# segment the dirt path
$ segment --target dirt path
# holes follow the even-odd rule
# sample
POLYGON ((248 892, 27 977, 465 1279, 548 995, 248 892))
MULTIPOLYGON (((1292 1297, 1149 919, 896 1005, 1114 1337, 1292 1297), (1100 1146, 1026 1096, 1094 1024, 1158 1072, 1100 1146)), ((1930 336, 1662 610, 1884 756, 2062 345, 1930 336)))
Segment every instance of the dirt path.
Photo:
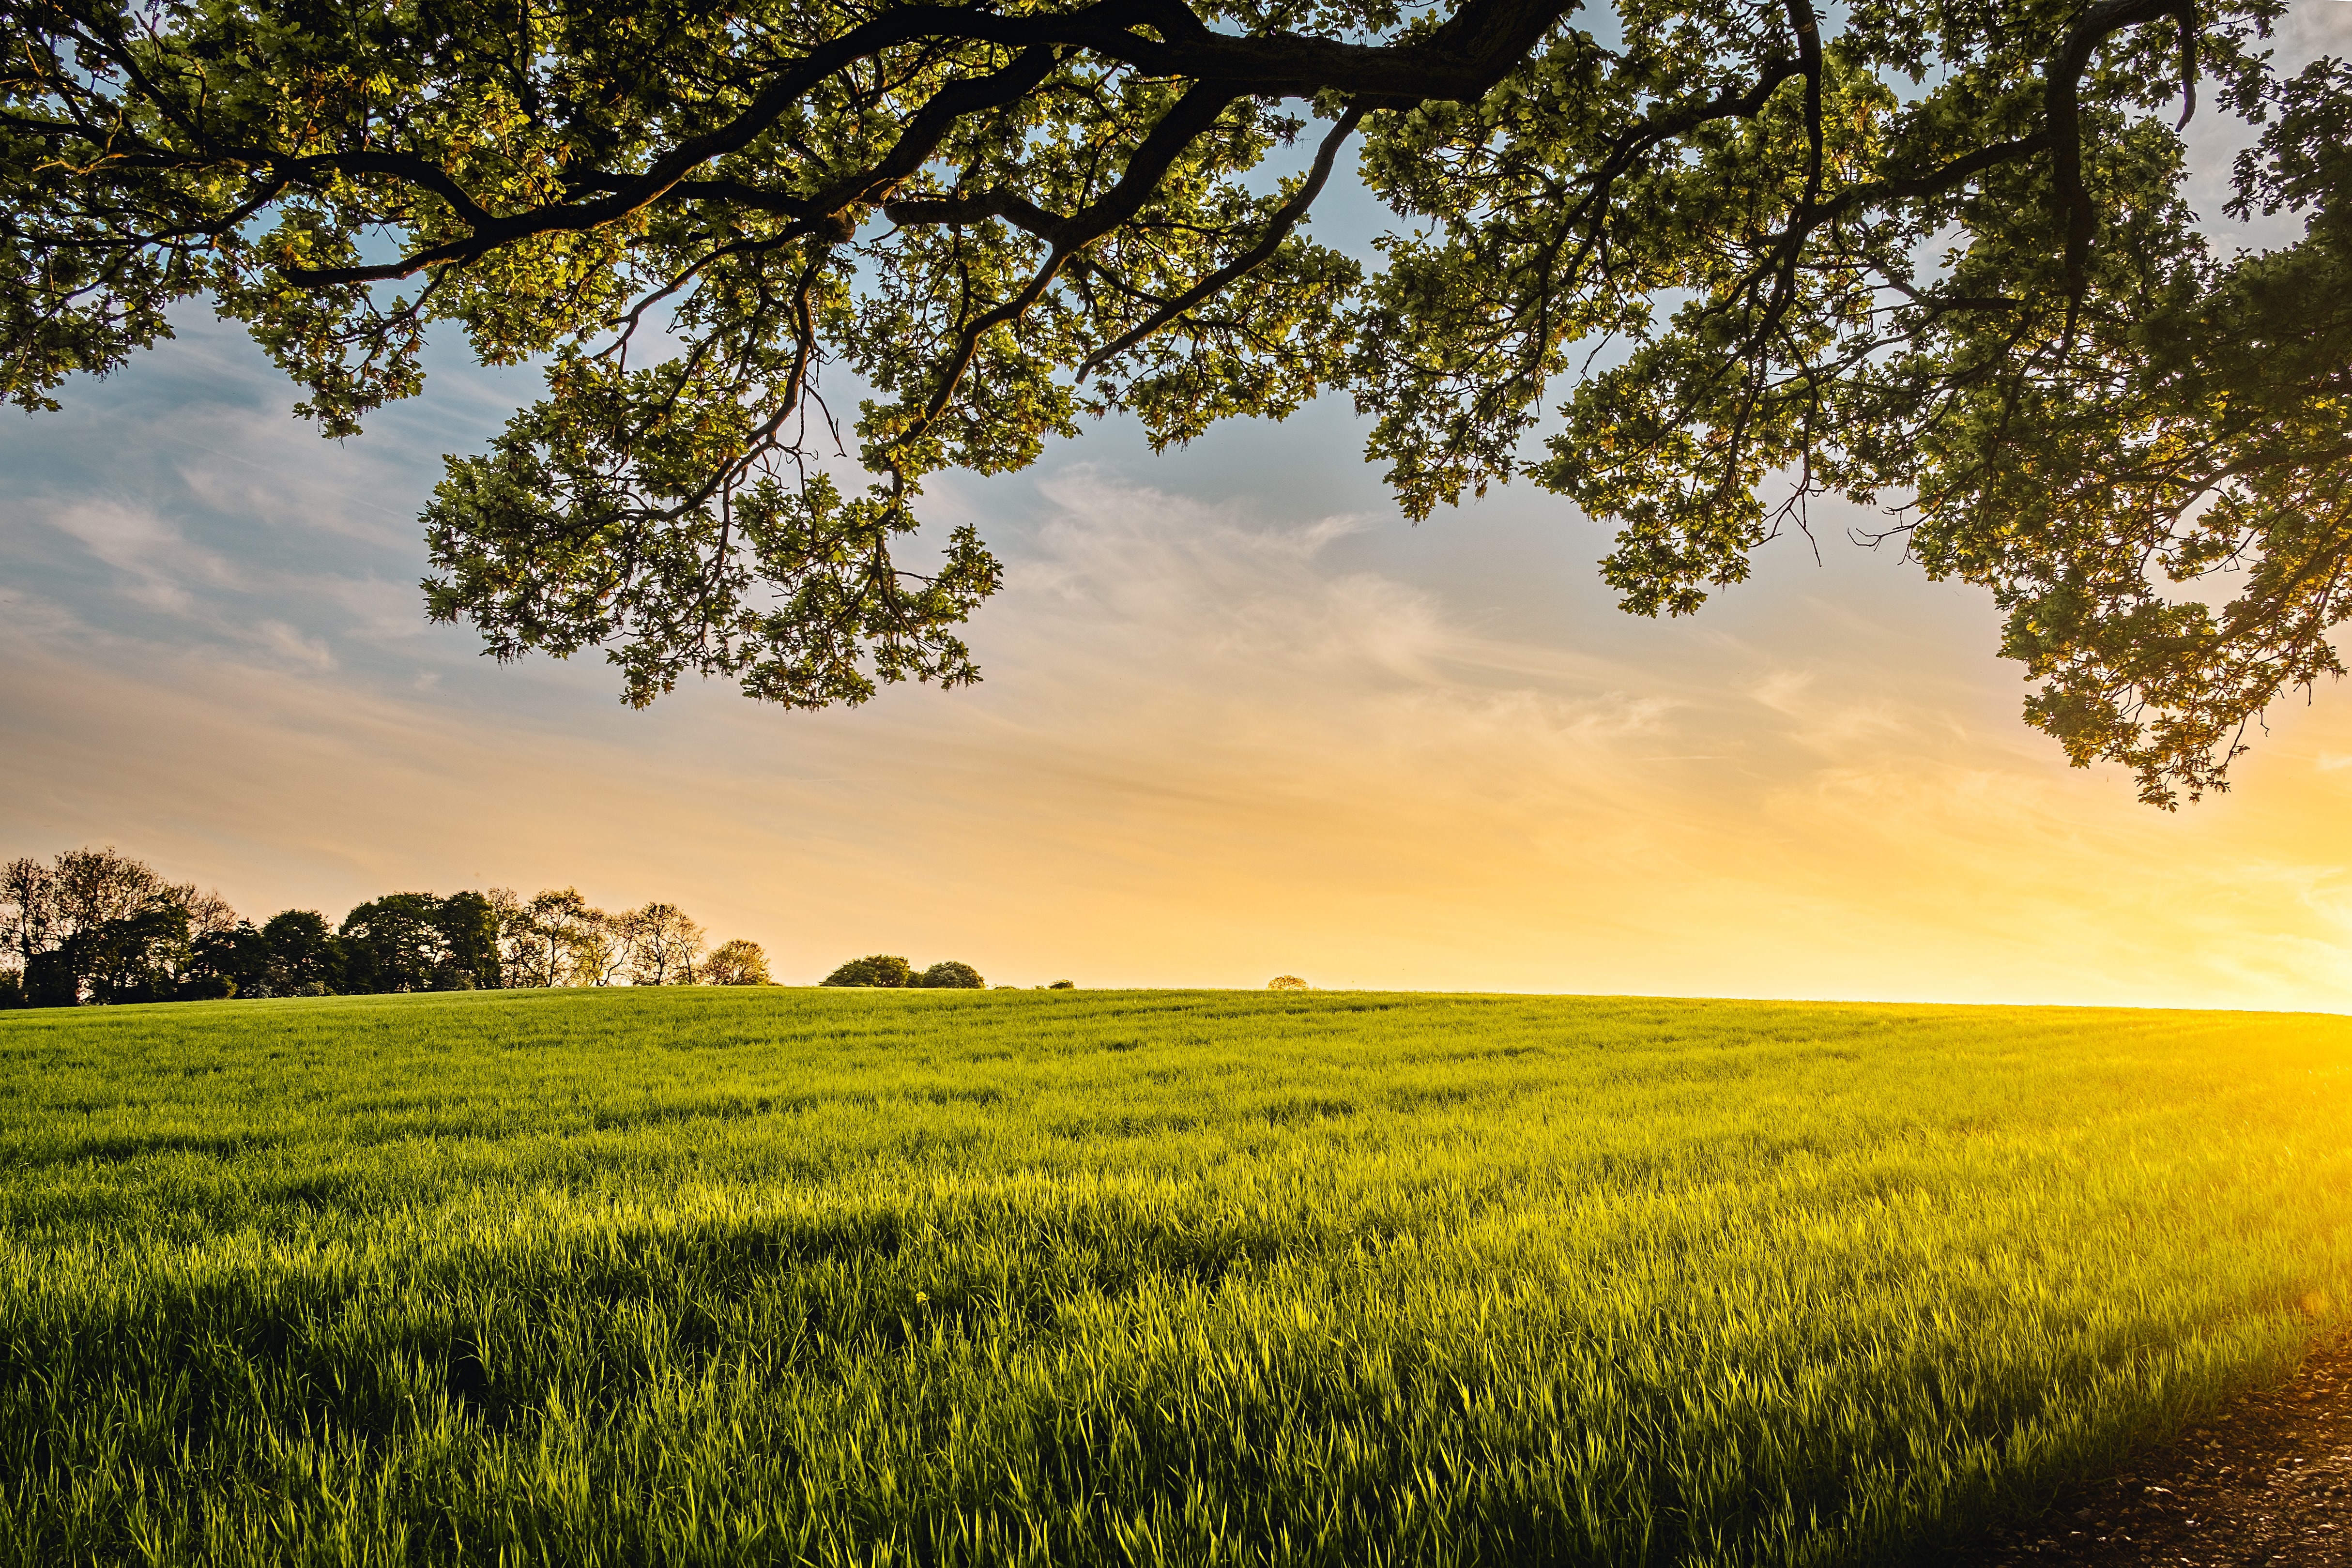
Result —
POLYGON ((2285 1386, 2247 1397, 2114 1479, 2074 1490, 2032 1527, 1998 1534, 1974 1563, 1977 1568, 2046 1568, 2053 1564, 2163 1564, 2177 1568, 2352 1568, 2352 1335, 2316 1350, 2285 1386))

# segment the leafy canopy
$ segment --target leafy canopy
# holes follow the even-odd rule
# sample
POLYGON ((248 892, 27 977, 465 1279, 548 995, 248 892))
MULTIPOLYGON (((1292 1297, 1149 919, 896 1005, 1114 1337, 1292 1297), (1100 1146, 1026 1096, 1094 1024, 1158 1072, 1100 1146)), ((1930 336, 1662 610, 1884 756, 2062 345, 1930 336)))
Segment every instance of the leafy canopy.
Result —
POLYGON ((865 0, 11 0, 0 14, 0 386, 25 407, 165 336, 168 306, 201 295, 250 327, 331 436, 417 388, 426 329, 454 322, 486 363, 544 361, 547 395, 448 472, 426 514, 429 612, 475 625, 498 656, 603 647, 640 705, 691 673, 731 674, 753 696, 804 707, 864 700, 878 681, 976 679, 959 629, 1001 573, 969 527, 919 573, 894 556, 931 474, 1018 469, 1082 415, 1128 410, 1162 444, 1234 414, 1281 416, 1328 388, 1352 392, 1408 515, 1522 474, 1622 529, 1602 570, 1633 612, 1688 613, 1818 495, 1900 503, 1894 525, 1929 571, 1989 586, 2009 615, 2004 648, 2039 684, 2027 712, 2077 760, 2120 759, 2158 804, 2219 786, 2245 725, 2284 688, 2340 669, 2327 633, 2344 617, 2352 320, 2352 71, 2332 60, 2282 79, 2260 48, 2284 0, 1853 0, 1826 17, 1811 0, 1622 0, 1592 11, 1547 0, 988 0, 944 5, 865 0), (2266 256, 2211 255, 2184 202, 2181 122, 2194 105, 2250 125, 2233 205, 2305 217, 2302 242, 2266 256), (1345 161, 1400 217, 1374 270, 1306 237, 1309 208, 1345 161), (853 412, 826 402, 828 370, 871 392, 853 412), (866 477, 844 486, 819 463, 851 447, 866 477))
POLYGON ((903 988, 919 983, 911 965, 901 956, 874 955, 845 962, 819 984, 830 987, 866 987, 903 988))

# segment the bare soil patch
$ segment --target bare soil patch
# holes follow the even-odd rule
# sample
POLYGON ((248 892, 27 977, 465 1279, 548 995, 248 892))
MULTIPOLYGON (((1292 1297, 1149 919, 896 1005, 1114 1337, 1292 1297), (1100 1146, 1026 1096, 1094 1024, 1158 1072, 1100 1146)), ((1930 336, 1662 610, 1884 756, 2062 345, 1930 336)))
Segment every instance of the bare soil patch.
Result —
POLYGON ((2207 1568, 2352 1568, 2352 1335, 2317 1348, 2288 1384, 2247 1396, 2112 1479, 2072 1489, 2032 1525, 1995 1534, 1975 1562, 1978 1568, 2150 1564, 2207 1568))

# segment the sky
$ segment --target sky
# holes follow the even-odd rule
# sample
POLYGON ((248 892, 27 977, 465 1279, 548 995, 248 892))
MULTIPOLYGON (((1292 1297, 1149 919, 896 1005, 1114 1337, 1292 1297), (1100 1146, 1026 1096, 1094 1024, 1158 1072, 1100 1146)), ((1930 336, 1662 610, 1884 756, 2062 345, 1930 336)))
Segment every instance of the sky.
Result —
MULTIPOLYGON (((1094 425, 1019 476, 933 484, 932 527, 976 522, 1009 572, 968 630, 985 682, 955 693, 903 685, 855 710, 794 715, 708 683, 632 712, 597 655, 495 665, 467 630, 425 622, 420 511, 447 452, 479 451, 535 381, 436 354, 425 393, 336 444, 289 414, 297 395, 237 329, 196 308, 175 316, 178 338, 106 381, 70 383, 63 413, 0 420, 0 856, 106 843, 224 894, 256 921, 288 906, 341 915, 383 892, 574 886, 606 908, 672 900, 722 938, 760 941, 777 979, 803 984, 866 952, 965 960, 999 983, 1251 987, 1286 972, 1322 987, 2329 1009, 2352 1009, 2352 687, 2277 707, 2226 794, 2168 814, 2140 805, 2124 769, 2076 768, 2020 718, 2021 668, 2000 660, 1989 596, 1841 537, 1874 514, 1816 512, 1821 550, 1785 538, 1696 618, 1658 622, 1622 615, 1595 572, 1608 530, 1526 486, 1408 526, 1360 455, 1364 429, 1343 401, 1325 400, 1282 424, 1227 423, 1188 448, 1155 457, 1130 424, 1094 425)), ((2294 0, 2284 54, 2352 47, 2352 4, 2294 0)), ((1323 228, 1373 221, 1343 202, 1323 228)))

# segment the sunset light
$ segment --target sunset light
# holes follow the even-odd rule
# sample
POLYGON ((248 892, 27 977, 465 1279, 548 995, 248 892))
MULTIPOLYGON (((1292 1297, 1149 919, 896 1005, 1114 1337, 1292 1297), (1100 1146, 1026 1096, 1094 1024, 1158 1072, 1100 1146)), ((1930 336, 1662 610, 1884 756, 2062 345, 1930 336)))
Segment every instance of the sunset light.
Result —
POLYGON ((2352 6, 2332 0, 0 0, 0 1568, 2314 1568, 2352 1563, 2352 6))

